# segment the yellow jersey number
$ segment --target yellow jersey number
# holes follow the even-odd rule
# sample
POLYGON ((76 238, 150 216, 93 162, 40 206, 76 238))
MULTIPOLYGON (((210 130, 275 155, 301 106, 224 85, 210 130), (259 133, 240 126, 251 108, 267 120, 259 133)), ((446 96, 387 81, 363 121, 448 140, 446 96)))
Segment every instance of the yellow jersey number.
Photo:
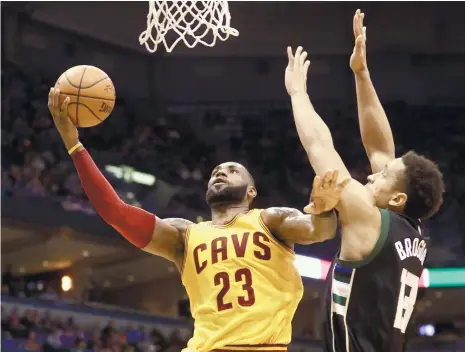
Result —
MULTIPOLYGON (((242 306, 247 307, 252 306, 255 302, 255 293, 252 286, 253 281, 252 278, 252 274, 250 270, 246 268, 241 268, 236 271, 234 276, 235 282, 243 282, 242 288, 246 295, 242 296, 238 296, 238 304, 242 306)), ((230 289, 230 275, 226 272, 220 272, 215 275, 214 280, 215 286, 223 285, 217 297, 217 302, 218 312, 222 311, 232 309, 233 305, 231 302, 225 302, 225 296, 230 289)))

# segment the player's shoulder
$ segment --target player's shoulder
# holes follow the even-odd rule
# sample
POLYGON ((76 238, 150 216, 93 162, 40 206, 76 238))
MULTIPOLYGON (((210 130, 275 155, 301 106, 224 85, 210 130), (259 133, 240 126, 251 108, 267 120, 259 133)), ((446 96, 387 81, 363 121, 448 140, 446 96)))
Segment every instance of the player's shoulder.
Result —
POLYGON ((266 227, 272 232, 277 230, 281 225, 286 218, 296 216, 302 215, 302 212, 294 208, 284 207, 273 207, 264 209, 259 213, 261 220, 266 227))
POLYGON ((264 209, 261 210, 261 214, 267 216, 273 216, 280 217, 295 216, 302 215, 301 211, 297 209, 288 207, 272 207, 264 209))
POLYGON ((190 226, 194 224, 192 221, 186 219, 180 218, 164 218, 163 221, 175 228, 181 233, 185 233, 189 227, 190 226))
POLYGON ((391 233, 394 233, 402 237, 417 235, 425 236, 424 229, 422 225, 420 220, 412 218, 402 213, 394 212, 390 210, 385 210, 389 217, 389 228, 391 233))

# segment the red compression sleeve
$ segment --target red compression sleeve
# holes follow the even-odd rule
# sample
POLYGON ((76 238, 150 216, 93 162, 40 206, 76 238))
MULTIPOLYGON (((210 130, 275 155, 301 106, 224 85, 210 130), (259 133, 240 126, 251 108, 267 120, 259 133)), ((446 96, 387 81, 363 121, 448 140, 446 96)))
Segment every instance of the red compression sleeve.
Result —
POLYGON ((155 215, 136 207, 127 204, 121 200, 113 188, 100 171, 87 151, 84 149, 72 153, 72 158, 79 175, 82 185, 90 201, 104 221, 114 228, 131 243, 140 248, 147 246, 151 240, 155 226, 156 219, 155 215))

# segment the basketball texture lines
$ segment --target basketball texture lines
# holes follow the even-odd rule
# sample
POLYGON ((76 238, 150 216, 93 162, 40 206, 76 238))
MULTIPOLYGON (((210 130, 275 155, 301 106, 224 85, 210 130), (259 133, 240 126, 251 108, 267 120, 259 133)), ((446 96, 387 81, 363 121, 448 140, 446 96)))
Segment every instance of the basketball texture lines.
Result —
POLYGON ((68 107, 68 115, 74 124, 78 127, 92 127, 104 121, 110 114, 114 108, 116 95, 114 86, 111 80, 107 74, 97 67, 85 65, 81 65, 70 68, 60 76, 55 85, 60 91, 60 103, 68 96, 70 100, 68 107))

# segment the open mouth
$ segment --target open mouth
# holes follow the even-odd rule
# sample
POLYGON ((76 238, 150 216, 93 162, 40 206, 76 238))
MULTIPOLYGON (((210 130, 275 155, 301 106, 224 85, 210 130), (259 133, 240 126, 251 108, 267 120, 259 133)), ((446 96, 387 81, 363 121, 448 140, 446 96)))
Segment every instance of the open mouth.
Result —
POLYGON ((217 185, 226 184, 228 183, 226 181, 221 179, 218 179, 214 181, 213 184, 213 185, 217 185))

